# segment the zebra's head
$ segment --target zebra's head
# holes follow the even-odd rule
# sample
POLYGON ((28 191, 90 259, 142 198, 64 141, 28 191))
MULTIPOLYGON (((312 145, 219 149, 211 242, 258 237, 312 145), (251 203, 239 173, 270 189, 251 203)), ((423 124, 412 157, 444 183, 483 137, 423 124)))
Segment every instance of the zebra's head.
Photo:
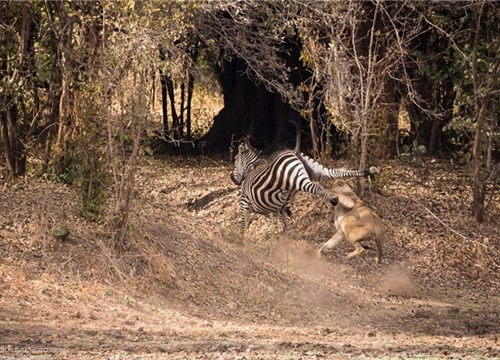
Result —
POLYGON ((247 138, 243 138, 239 143, 238 147, 238 151, 235 157, 234 167, 233 172, 231 175, 231 180, 237 185, 241 185, 249 171, 253 168, 255 164, 260 158, 260 153, 254 148, 250 144, 247 138))

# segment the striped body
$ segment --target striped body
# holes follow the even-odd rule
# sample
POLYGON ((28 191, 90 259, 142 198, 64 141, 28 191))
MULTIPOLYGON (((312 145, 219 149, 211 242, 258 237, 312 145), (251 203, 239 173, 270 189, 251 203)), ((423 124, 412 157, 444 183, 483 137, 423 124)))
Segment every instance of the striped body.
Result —
POLYGON ((285 232, 291 217, 290 205, 296 192, 302 191, 321 196, 336 206, 338 198, 329 194, 321 184, 314 182, 316 180, 370 175, 370 172, 339 169, 328 169, 303 154, 297 154, 291 150, 279 151, 266 160, 245 140, 239 146, 235 162, 235 167, 231 177, 234 183, 242 186, 240 205, 240 231, 243 236, 246 223, 246 218, 249 211, 265 215, 269 218, 271 214, 278 213, 284 216, 284 230, 285 232))
POLYGON ((241 201, 243 206, 254 212, 265 215, 283 210, 290 204, 296 191, 303 191, 322 196, 326 199, 332 201, 333 199, 324 188, 320 184, 313 182, 310 178, 306 168, 300 159, 290 149, 276 154, 250 171, 246 177, 242 185, 242 196, 241 201))

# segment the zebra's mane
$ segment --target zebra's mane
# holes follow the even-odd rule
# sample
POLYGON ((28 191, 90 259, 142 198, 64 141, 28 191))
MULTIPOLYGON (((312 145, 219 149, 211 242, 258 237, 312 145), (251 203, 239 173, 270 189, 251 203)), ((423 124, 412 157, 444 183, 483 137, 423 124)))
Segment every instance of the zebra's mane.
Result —
MULTIPOLYGON (((275 159, 281 155, 286 152, 290 152, 294 155, 300 158, 301 152, 297 153, 297 147, 293 149, 288 148, 275 150, 271 154, 263 155, 261 150, 258 149, 251 145, 250 141, 249 136, 247 136, 233 142, 232 149, 236 144, 240 144, 244 143, 246 148, 251 152, 256 155, 256 160, 252 162, 251 166, 252 170, 259 168, 259 169, 264 167, 272 163, 275 159)), ((298 140, 300 145, 300 137, 298 140)))

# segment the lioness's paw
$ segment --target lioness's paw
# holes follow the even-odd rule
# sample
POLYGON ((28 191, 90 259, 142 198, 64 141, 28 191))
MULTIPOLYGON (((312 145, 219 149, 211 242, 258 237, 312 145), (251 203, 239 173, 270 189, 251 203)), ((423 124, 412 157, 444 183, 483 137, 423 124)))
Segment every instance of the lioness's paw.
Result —
POLYGON ((320 258, 324 256, 328 249, 323 245, 318 248, 317 253, 318 257, 320 258))

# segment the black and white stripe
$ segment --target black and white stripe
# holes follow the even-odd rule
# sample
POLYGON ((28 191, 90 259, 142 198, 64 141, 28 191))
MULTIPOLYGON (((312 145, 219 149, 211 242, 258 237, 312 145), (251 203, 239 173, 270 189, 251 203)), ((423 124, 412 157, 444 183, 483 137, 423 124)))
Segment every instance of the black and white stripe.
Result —
POLYGON ((238 147, 238 152, 236 156, 234 170, 231 178, 235 184, 242 185, 242 190, 240 202, 240 233, 244 234, 246 223, 246 218, 249 211, 265 215, 269 218, 271 214, 278 213, 284 216, 284 230, 285 232, 291 217, 290 205, 296 192, 302 191, 323 197, 334 205, 338 203, 338 198, 329 194, 327 190, 315 180, 351 177, 367 176, 379 172, 374 167, 369 170, 360 171, 341 169, 328 169, 306 155, 290 150, 279 151, 267 159, 262 157, 258 151, 250 145, 247 139, 243 139, 238 147))

